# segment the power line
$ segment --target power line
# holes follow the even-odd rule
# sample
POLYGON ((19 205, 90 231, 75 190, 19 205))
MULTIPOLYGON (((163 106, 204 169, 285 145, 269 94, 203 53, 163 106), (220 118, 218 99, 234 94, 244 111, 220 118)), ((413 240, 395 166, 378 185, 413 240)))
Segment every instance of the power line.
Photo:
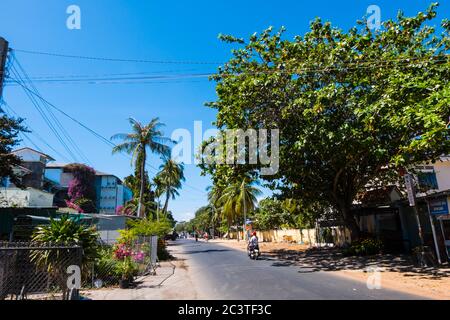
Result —
POLYGON ((28 54, 39 55, 51 56, 55 57, 75 59, 100 61, 119 62, 145 63, 158 64, 182 64, 205 65, 218 65, 222 63, 220 62, 195 61, 187 61, 165 60, 157 60, 135 59, 123 59, 117 58, 99 57, 79 55, 73 55, 57 53, 36 51, 19 49, 14 49, 15 51, 28 54))
MULTIPOLYGON (((86 163, 91 164, 89 160, 83 152, 78 146, 67 131, 65 129, 59 120, 49 108, 45 103, 44 106, 50 116, 56 124, 60 131, 72 147, 76 153, 78 153, 81 157, 86 163)), ((37 89, 29 78, 27 73, 15 56, 14 57, 14 61, 18 66, 29 82, 33 91, 38 93, 37 89)))
MULTIPOLYGON (((44 139, 37 133, 37 131, 32 128, 27 121, 24 120, 23 122, 27 128, 28 129, 30 130, 32 135, 33 135, 51 150, 54 152, 66 161, 69 162, 71 161, 64 155, 57 150, 52 146, 44 139)), ((6 107, 13 113, 17 116, 20 117, 16 111, 5 101, 4 102, 6 107)), ((37 149, 40 151, 42 150, 37 149)))
MULTIPOLYGON (((56 106, 44 98, 39 94, 30 90, 29 88, 25 87, 21 84, 19 83, 24 89, 30 92, 30 94, 34 95, 62 114, 67 117, 71 120, 75 122, 79 125, 85 129, 112 148, 116 146, 118 146, 112 142, 94 130, 90 128, 86 125, 80 122, 80 121, 66 113, 66 112, 56 106)), ((185 185, 193 190, 200 192, 204 194, 207 192, 202 191, 199 189, 186 183, 182 184, 185 185)), ((156 174, 159 170, 153 166, 147 163, 146 162, 146 167, 153 169, 156 174)), ((130 160, 133 158, 122 153, 121 154, 130 160)))
MULTIPOLYGON (((178 80, 201 79, 208 79, 213 76, 217 76, 224 78, 233 76, 246 75, 277 74, 295 76, 304 74, 330 72, 334 70, 340 71, 346 69, 349 71, 361 69, 368 69, 386 67, 391 63, 414 63, 427 62, 440 63, 448 61, 447 57, 432 57, 431 61, 429 56, 425 58, 421 57, 411 58, 405 58, 378 60, 350 62, 341 63, 337 66, 333 65, 320 68, 311 67, 307 68, 300 68, 292 70, 282 69, 277 69, 254 71, 243 73, 197 73, 173 74, 154 76, 126 77, 85 77, 81 76, 77 78, 65 78, 64 76, 57 78, 48 77, 35 80, 35 82, 57 84, 78 83, 85 82, 89 84, 140 84, 182 82, 178 80), (157 80, 167 80, 165 81, 155 81, 157 80)), ((402 67, 414 67, 411 65, 406 65, 402 67)), ((11 83, 9 80, 7 83, 11 83)))
POLYGON ((15 76, 19 78, 18 82, 22 87, 24 89, 25 93, 34 106, 41 116, 47 125, 54 134, 58 140, 67 152, 72 158, 76 163, 77 161, 76 156, 75 156, 67 145, 62 138, 58 132, 52 124, 48 117, 43 110, 34 96, 29 93, 34 91, 29 89, 26 85, 21 82, 21 77, 16 71, 14 66, 13 65, 12 70, 12 71, 15 76))

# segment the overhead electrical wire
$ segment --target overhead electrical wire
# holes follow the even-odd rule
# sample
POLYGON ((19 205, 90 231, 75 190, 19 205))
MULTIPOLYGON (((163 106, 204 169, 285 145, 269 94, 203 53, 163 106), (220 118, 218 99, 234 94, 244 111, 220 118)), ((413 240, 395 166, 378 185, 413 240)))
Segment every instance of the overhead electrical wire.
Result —
POLYGON ((17 83, 19 83, 22 87, 24 89, 25 93, 33 105, 39 113, 47 125, 61 144, 66 151, 72 159, 73 160, 77 162, 76 156, 75 156, 67 145, 62 138, 51 122, 50 120, 41 107, 35 98, 30 92, 33 92, 21 82, 21 77, 16 72, 14 66, 11 71, 12 71, 13 76, 14 75, 18 78, 17 83))
MULTIPOLYGON (((35 131, 25 119, 23 122, 26 128, 30 130, 32 132, 29 134, 33 135, 51 150, 65 160, 65 161, 70 162, 69 158, 57 150, 44 139, 40 136, 36 130, 35 131)), ((20 117, 16 111, 5 101, 4 102, 5 106, 14 114, 18 117, 20 117)), ((29 135, 25 133, 24 132, 24 136, 26 137, 29 135)), ((40 151, 38 147, 39 152, 43 150, 41 149, 40 151)), ((33 145, 36 146, 36 144, 33 145)))
POLYGON ((188 61, 166 60, 158 60, 136 59, 123 59, 117 58, 99 57, 79 55, 73 55, 57 53, 28 50, 18 49, 14 49, 15 51, 28 54, 38 55, 42 55, 56 57, 75 59, 90 60, 100 61, 119 62, 145 63, 156 64, 180 64, 203 65, 218 65, 222 62, 200 61, 188 61))
MULTIPOLYGON (((40 94, 30 90, 29 88, 18 82, 18 84, 22 86, 23 89, 27 91, 32 95, 36 96, 39 99, 43 101, 50 106, 85 129, 102 141, 110 147, 112 148, 118 146, 97 132, 81 122, 77 119, 70 115, 47 100, 40 95, 40 94)), ((186 183, 182 185, 184 185, 194 190, 204 194, 207 193, 203 191, 186 183)), ((156 173, 160 170, 147 163, 146 163, 147 168, 151 169, 156 173)), ((133 158, 129 156, 122 153, 120 154, 124 156, 130 160, 133 158)))
MULTIPOLYGON (((78 162, 76 154, 78 154, 85 163, 91 164, 90 160, 86 156, 61 123, 48 106, 44 102, 43 105, 49 116, 50 114, 50 122, 53 121, 56 125, 55 130, 61 132, 63 137, 65 138, 70 146, 74 152, 71 151, 69 152, 74 159, 74 160, 78 162)), ((14 56, 14 62, 19 68, 31 87, 31 91, 38 93, 37 89, 34 85, 32 81, 30 81, 27 73, 18 60, 14 56)), ((20 75, 13 65, 13 72, 15 69, 16 73, 20 75)), ((20 78, 23 84, 23 78, 20 78)))
MULTIPOLYGON (((386 67, 393 63, 398 63, 401 67, 401 64, 406 63, 403 67, 413 67, 412 63, 419 63, 423 62, 436 63, 441 63, 449 61, 448 57, 442 56, 434 57, 409 57, 394 59, 357 61, 322 67, 318 67, 300 68, 291 70, 283 69, 277 69, 265 70, 242 73, 193 73, 166 74, 155 76, 116 77, 109 76, 105 77, 88 76, 58 77, 54 78, 48 77, 34 80, 35 82, 44 83, 60 84, 75 83, 102 84, 134 84, 165 83, 176 82, 181 80, 200 79, 207 79, 216 75, 223 78, 232 76, 247 75, 276 74, 294 76, 299 76, 304 74, 330 72, 334 70, 341 71, 345 69, 348 71, 363 69, 368 69, 386 67), (164 82, 155 80, 165 80, 164 82)), ((8 79, 6 83, 12 83, 8 79)))

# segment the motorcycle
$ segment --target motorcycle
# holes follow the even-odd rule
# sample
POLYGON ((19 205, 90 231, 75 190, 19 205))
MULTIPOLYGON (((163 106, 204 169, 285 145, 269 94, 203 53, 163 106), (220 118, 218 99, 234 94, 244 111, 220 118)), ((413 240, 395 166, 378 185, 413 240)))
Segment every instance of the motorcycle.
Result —
POLYGON ((249 245, 247 248, 248 253, 248 257, 249 255, 250 259, 257 260, 258 258, 261 254, 259 248, 260 247, 254 247, 249 245))

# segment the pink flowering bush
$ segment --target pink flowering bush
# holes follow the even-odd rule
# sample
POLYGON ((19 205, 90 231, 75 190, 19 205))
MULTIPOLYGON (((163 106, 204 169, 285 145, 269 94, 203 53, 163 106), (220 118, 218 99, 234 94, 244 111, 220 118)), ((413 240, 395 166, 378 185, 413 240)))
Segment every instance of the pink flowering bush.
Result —
POLYGON ((131 255, 133 255, 133 258, 135 262, 139 262, 140 263, 144 261, 145 257, 145 253, 141 251, 137 252, 135 252, 131 255))
POLYGON ((132 256, 133 253, 130 247, 129 247, 125 244, 122 243, 117 245, 115 250, 114 251, 114 257, 118 260, 123 260, 128 257, 132 256))
POLYGON ((66 204, 68 208, 73 208, 71 209, 77 210, 78 213, 84 213, 84 211, 81 207, 74 203, 68 200, 65 200, 66 204))

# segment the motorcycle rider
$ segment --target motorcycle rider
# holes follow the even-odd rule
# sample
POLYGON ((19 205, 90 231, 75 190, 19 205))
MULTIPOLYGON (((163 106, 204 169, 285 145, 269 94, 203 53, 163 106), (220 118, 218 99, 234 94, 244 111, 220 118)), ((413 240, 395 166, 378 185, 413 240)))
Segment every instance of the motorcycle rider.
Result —
POLYGON ((256 234, 256 231, 253 231, 252 234, 251 239, 250 237, 248 246, 249 248, 249 253, 251 250, 258 249, 259 252, 259 249, 258 238, 256 234))

